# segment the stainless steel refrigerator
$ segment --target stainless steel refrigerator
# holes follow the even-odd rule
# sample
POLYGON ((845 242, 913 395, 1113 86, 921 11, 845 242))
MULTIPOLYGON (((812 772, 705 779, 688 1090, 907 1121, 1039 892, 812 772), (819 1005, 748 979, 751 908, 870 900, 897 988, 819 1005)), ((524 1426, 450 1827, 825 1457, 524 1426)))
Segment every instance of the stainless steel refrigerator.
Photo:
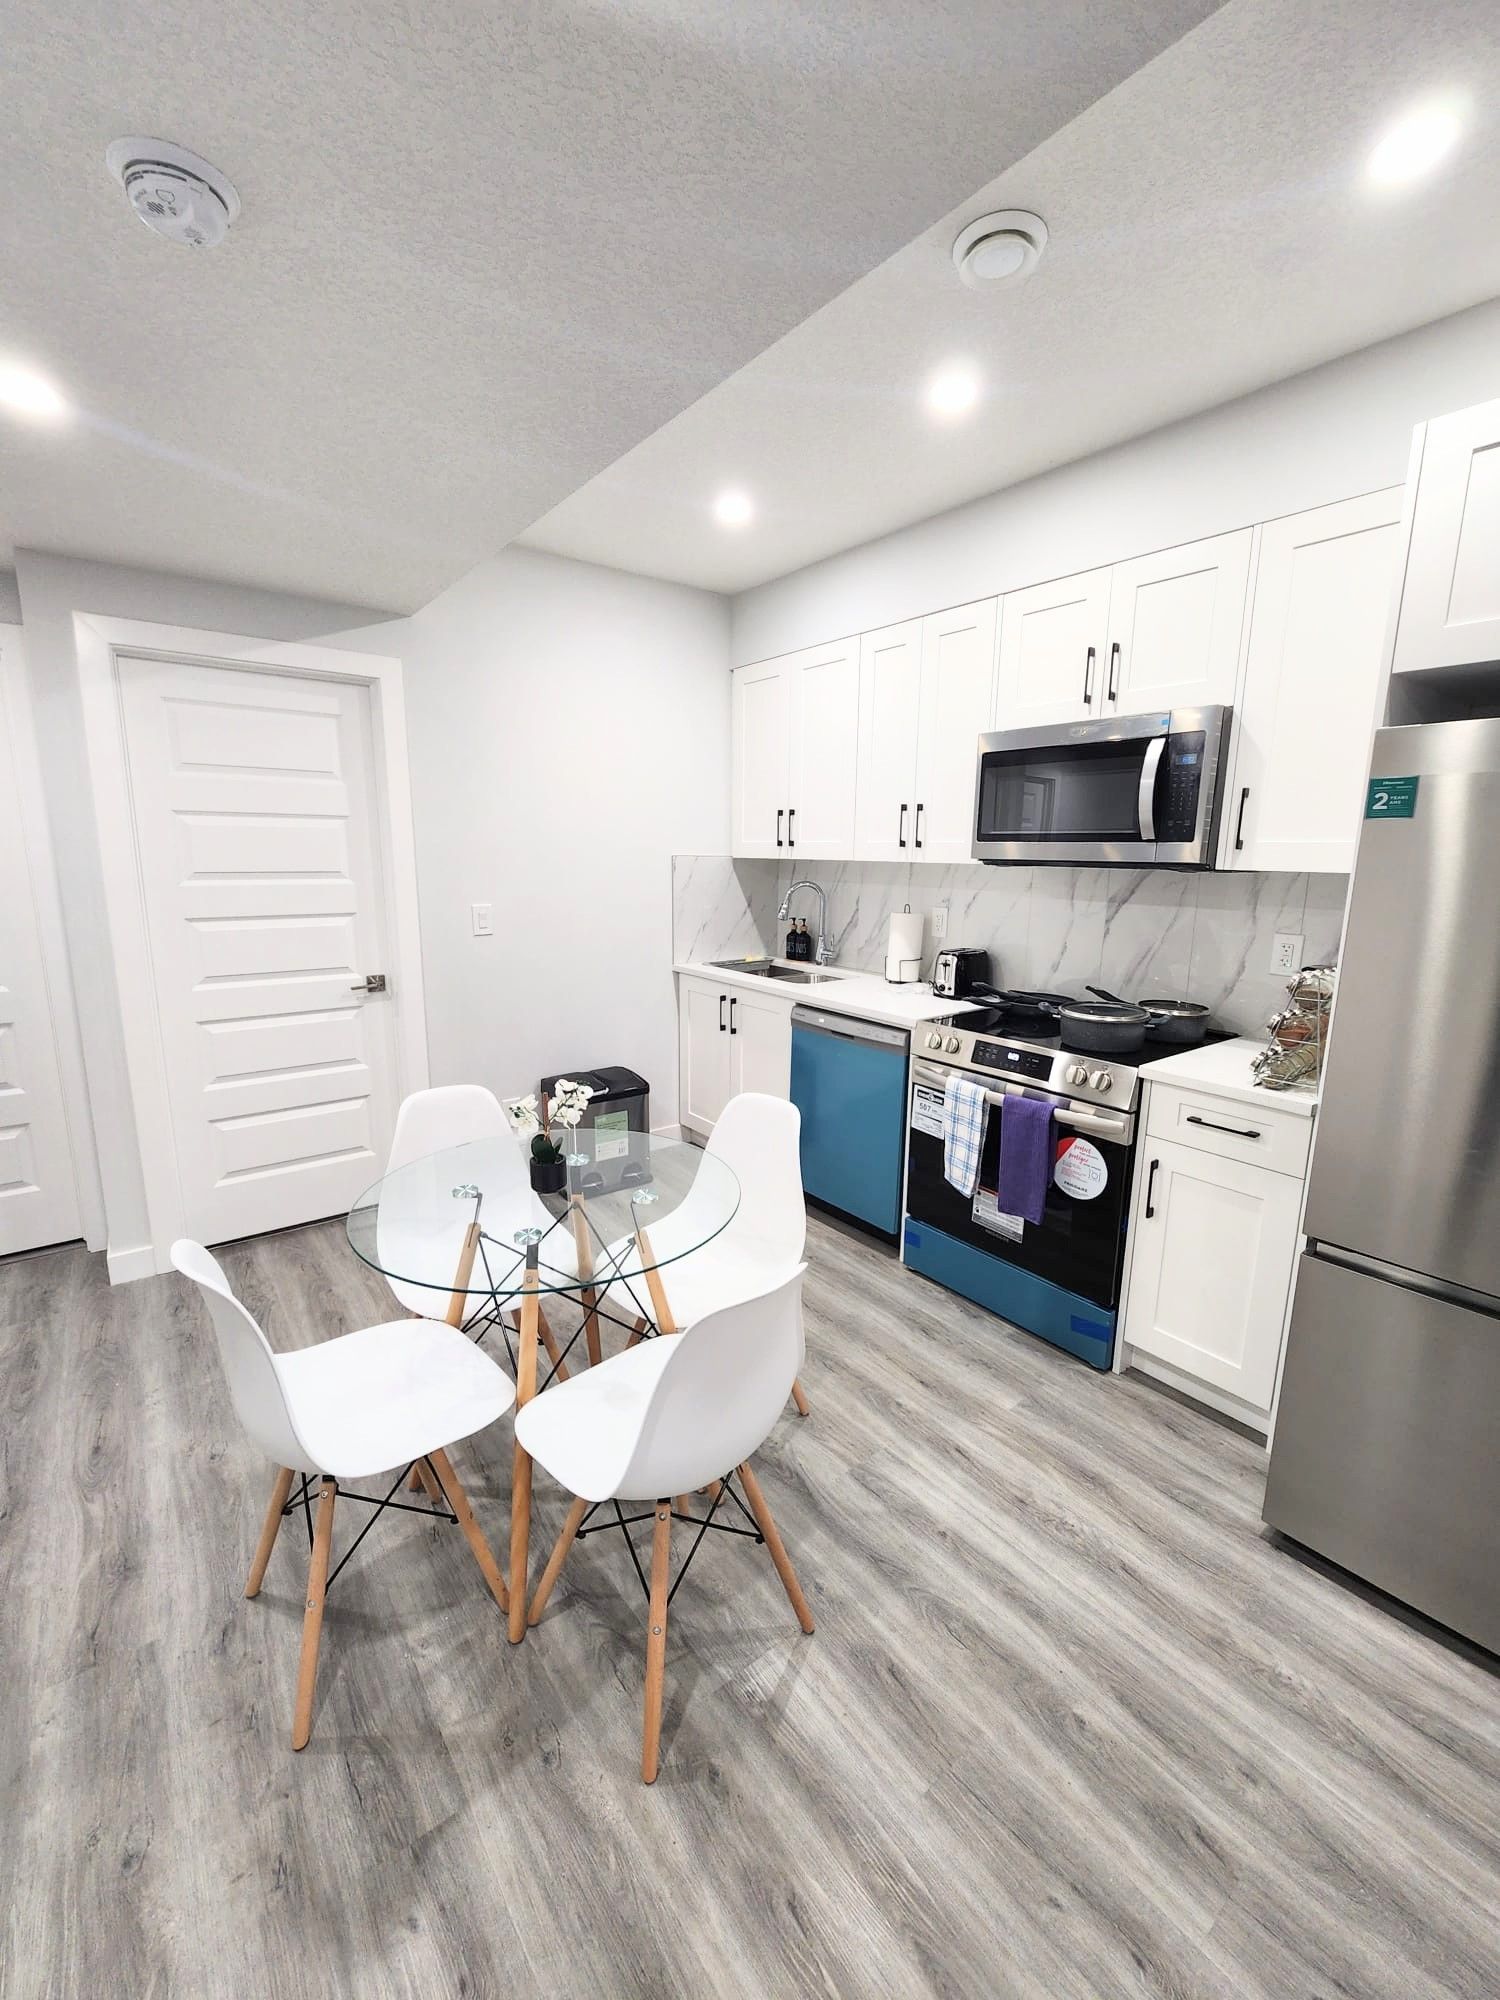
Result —
POLYGON ((1377 733, 1316 1128, 1305 1226, 1264 1507, 1269 1524, 1481 1645, 1500 1651, 1500 720, 1478 720, 1385 729, 1377 733))

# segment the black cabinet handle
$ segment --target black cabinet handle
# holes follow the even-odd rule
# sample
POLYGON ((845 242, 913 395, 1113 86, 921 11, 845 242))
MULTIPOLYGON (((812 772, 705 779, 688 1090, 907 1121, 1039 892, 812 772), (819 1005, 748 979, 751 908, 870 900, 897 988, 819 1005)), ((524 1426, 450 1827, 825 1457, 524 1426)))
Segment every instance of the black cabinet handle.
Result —
POLYGON ((1154 1158, 1150 1163, 1145 1200, 1144 1215, 1146 1219, 1154 1218, 1155 1212, 1152 1202, 1155 1178, 1159 1165, 1159 1159, 1154 1158))
POLYGON ((721 993, 719 1000, 719 1031, 724 1033, 726 1028, 725 1011, 726 995, 721 993))
POLYGON ((907 845, 906 830, 906 817, 908 810, 907 804, 903 802, 899 807, 898 830, 898 846, 904 849, 907 845))
POLYGON ((1206 1119, 1196 1114, 1188 1114, 1185 1119, 1186 1123, 1248 1139, 1257 1140, 1262 1137, 1262 1131, 1256 1128, 1240 1128, 1206 1119))
POLYGON ((731 996, 729 1006, 729 1032, 732 1037, 737 1034, 736 1016, 735 1011, 737 1004, 737 996, 731 996))
POLYGON ((1086 657, 1083 696, 1083 700, 1086 707, 1091 705, 1091 694, 1093 671, 1096 655, 1096 648, 1092 644, 1087 648, 1086 657))
POLYGON ((914 844, 917 849, 921 849, 923 845, 921 832, 922 826, 922 816, 924 809, 924 802, 917 802, 915 816, 915 837, 914 844))
POLYGON ((784 846, 782 825, 785 809, 779 808, 777 814, 777 832, 776 844, 779 849, 784 846))
POLYGON ((795 848, 794 827, 793 823, 795 816, 796 808, 789 808, 787 814, 787 845, 789 849, 795 848))
POLYGON ((1111 644, 1108 690, 1108 699, 1113 700, 1117 697, 1118 687, 1118 674, 1121 652, 1120 642, 1116 641, 1111 644))
POLYGON ((1243 826, 1246 806, 1251 789, 1247 786, 1242 788, 1239 805, 1234 846, 1236 852, 1244 849, 1243 826))

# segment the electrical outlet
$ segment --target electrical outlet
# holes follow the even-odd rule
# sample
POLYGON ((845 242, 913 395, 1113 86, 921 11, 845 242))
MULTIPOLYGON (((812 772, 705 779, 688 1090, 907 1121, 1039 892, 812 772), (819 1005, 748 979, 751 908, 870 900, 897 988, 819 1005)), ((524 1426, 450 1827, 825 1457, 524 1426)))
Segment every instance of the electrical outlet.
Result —
POLYGON ((1300 970, 1303 961, 1304 939, 1301 934, 1287 934, 1279 933, 1274 935, 1270 969, 1273 974, 1292 974, 1300 970))
POLYGON ((939 941, 943 940, 946 935, 948 914, 948 908, 945 904, 934 909, 931 914, 931 929, 934 940, 939 941))
POLYGON ((472 934, 477 937, 488 937, 493 935, 493 905, 487 902, 473 902, 471 907, 472 934))

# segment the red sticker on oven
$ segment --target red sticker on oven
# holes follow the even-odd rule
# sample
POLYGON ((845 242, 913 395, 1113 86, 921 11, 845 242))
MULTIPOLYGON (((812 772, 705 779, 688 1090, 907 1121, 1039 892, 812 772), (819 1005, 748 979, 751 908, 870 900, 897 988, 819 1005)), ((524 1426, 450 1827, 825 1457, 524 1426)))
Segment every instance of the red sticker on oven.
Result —
POLYGON ((1064 1193, 1078 1200, 1092 1200, 1106 1188, 1108 1169, 1103 1155, 1093 1143, 1085 1138, 1075 1137, 1063 1142, 1055 1164, 1053 1177, 1055 1185, 1064 1193))

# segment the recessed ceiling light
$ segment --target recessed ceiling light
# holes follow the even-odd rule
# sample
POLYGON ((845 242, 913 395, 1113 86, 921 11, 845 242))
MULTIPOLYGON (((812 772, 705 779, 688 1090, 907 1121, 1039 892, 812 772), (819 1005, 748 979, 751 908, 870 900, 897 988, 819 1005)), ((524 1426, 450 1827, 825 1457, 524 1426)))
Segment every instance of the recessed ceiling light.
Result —
POLYGON ((745 527, 754 519, 754 502, 747 493, 740 489, 728 489, 719 494, 713 504, 714 517, 722 527, 734 529, 745 527))
POLYGON ((1035 268, 1048 241, 1048 230, 1042 218, 1029 211, 1002 211, 982 216, 966 226, 952 245, 953 262, 963 282, 974 289, 984 289, 1028 274, 1035 268))
POLYGON ((1433 170, 1452 151, 1461 133, 1461 120, 1452 102, 1431 101, 1411 109, 1391 125, 1377 143, 1367 162, 1367 177, 1377 185, 1390 186, 1405 184, 1433 170))
POLYGON ((59 390, 46 378, 33 370, 16 364, 0 363, 0 404, 13 413, 44 422, 57 422, 70 414, 70 406, 59 390))
POLYGON ((929 379, 924 396, 929 410, 933 415, 945 420, 961 416, 973 409, 979 399, 980 385, 976 371, 965 363, 953 363, 940 369, 929 379))

